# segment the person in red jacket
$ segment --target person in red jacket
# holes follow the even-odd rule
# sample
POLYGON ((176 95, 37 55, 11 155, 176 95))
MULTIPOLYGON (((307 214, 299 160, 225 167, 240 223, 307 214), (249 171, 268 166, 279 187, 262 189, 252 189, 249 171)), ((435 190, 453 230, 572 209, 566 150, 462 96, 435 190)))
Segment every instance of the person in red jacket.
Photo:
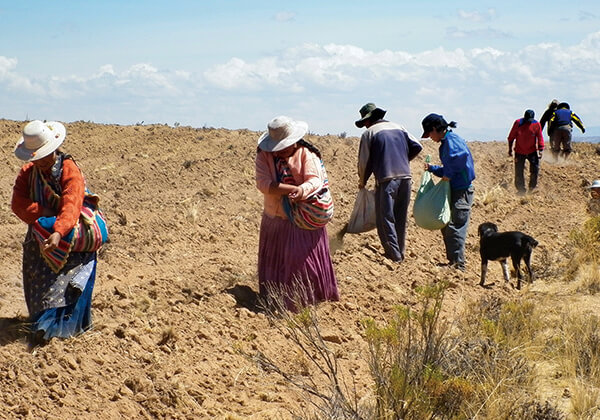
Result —
POLYGON ((529 185, 529 192, 533 191, 537 185, 541 157, 544 149, 544 141, 541 126, 539 122, 534 119, 535 115, 533 110, 529 109, 524 112, 524 117, 516 120, 513 125, 508 137, 509 150, 508 155, 513 156, 513 143, 514 145, 515 179, 515 186, 519 194, 525 194, 524 168, 526 159, 529 163, 530 170, 529 185))

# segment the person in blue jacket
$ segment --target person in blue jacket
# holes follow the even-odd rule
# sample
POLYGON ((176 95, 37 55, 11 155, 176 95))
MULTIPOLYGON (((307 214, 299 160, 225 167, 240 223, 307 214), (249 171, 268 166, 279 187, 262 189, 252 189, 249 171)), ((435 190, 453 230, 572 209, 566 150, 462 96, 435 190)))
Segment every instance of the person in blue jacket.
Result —
POLYGON ((573 123, 580 129, 582 133, 585 133, 585 128, 579 116, 570 110, 569 103, 563 102, 558 104, 557 108, 552 115, 549 122, 550 141, 552 153, 555 161, 556 159, 557 161, 562 152, 565 161, 572 151, 572 145, 571 147, 573 123))
POLYGON ((442 115, 431 113, 422 120, 423 133, 422 138, 431 138, 434 142, 439 143, 439 155, 442 166, 425 163, 425 169, 437 176, 450 182, 451 192, 450 200, 451 212, 451 219, 448 225, 441 230, 443 236, 448 262, 451 267, 465 271, 465 245, 468 226, 474 194, 472 182, 475 178, 474 164, 472 155, 464 139, 459 136, 449 129, 456 127, 456 122, 447 123, 442 115))

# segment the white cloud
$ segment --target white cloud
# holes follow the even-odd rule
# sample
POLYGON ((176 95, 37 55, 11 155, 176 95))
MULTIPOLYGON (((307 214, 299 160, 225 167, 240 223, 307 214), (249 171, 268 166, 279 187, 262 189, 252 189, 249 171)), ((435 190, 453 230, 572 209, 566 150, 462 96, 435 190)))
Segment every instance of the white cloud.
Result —
POLYGON ((33 94, 37 94, 41 93, 42 88, 27 78, 16 71, 17 69, 18 60, 14 58, 9 58, 0 56, 0 87, 4 86, 8 92, 24 92, 33 94))
POLYGON ((488 22, 492 20, 496 17, 496 9, 491 8, 483 12, 479 11, 471 11, 459 10, 458 15, 461 19, 474 22, 488 22))
POLYGON ((502 31, 488 27, 488 28, 468 30, 455 27, 447 27, 446 30, 446 37, 454 39, 507 39, 512 37, 508 32, 502 31))
POLYGON ((578 13, 579 20, 582 21, 598 20, 599 18, 600 17, 596 14, 589 11, 580 10, 578 13))
POLYGON ((358 133, 351 125, 361 104, 372 100, 387 108, 390 119, 402 118, 404 124, 415 132, 423 115, 430 112, 440 112, 462 123, 461 132, 484 138, 505 138, 505 125, 528 108, 536 109, 538 116, 553 97, 568 100, 587 125, 600 125, 596 111, 600 68, 600 32, 595 32, 574 45, 562 45, 556 42, 525 46, 515 51, 488 47, 450 50, 441 47, 417 52, 390 50, 372 51, 352 45, 328 44, 303 44, 252 60, 235 57, 215 66, 197 71, 160 69, 149 63, 139 63, 120 70, 107 63, 90 74, 75 74, 65 77, 33 78, 20 73, 17 59, 0 56, 0 94, 14 98, 14 111, 24 114, 34 107, 50 113, 63 111, 66 120, 81 119, 120 123, 157 120, 235 128, 263 128, 264 123, 277 114, 286 114, 309 121, 314 132, 343 132, 358 133))
POLYGON ((296 14, 292 12, 286 11, 282 11, 275 14, 274 19, 278 22, 286 22, 293 21, 295 18, 296 14))

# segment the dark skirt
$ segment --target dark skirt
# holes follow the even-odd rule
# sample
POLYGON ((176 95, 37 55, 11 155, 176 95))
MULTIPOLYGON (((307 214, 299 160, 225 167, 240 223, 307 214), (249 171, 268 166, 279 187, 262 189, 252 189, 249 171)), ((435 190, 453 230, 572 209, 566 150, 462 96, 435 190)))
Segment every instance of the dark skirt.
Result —
POLYGON ((295 311, 304 306, 328 300, 333 301, 339 300, 337 285, 329 250, 329 241, 326 229, 308 230, 298 228, 288 220, 263 214, 260 231, 258 261, 258 269, 259 291, 262 298, 282 298, 285 305, 289 310, 295 311))
POLYGON ((54 337, 65 338, 75 336, 91 328, 92 324, 91 313, 91 302, 96 273, 96 253, 71 253, 64 267, 57 274, 51 270, 42 257, 39 245, 35 240, 30 229, 23 244, 23 282, 25 298, 29 312, 32 335, 39 339, 48 340, 54 337))

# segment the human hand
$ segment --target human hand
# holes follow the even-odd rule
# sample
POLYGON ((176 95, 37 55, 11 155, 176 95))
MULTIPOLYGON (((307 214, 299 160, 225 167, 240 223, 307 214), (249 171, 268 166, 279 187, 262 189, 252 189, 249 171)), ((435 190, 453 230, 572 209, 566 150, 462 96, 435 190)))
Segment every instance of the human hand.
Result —
POLYGON ((288 193, 288 198, 289 198, 291 202, 296 202, 301 200, 303 193, 303 188, 300 186, 292 186, 292 190, 288 193))
POLYGON ((427 171, 429 171, 430 164, 429 163, 425 163, 424 165, 424 169, 427 171))
POLYGON ((49 253, 56 249, 60 241, 61 237, 60 233, 56 232, 54 232, 44 241, 43 246, 43 250, 45 253, 49 253))
POLYGON ((358 189, 361 189, 365 187, 365 184, 361 181, 359 179, 358 184, 358 189))
POLYGON ((508 154, 508 156, 512 156, 513 155, 512 150, 513 149, 509 149, 508 154))
POLYGON ((442 179, 442 181, 450 181, 450 178, 446 176, 443 176, 442 179))
POLYGON ((538 153, 538 158, 541 159, 542 159, 543 151, 539 150, 538 153))

